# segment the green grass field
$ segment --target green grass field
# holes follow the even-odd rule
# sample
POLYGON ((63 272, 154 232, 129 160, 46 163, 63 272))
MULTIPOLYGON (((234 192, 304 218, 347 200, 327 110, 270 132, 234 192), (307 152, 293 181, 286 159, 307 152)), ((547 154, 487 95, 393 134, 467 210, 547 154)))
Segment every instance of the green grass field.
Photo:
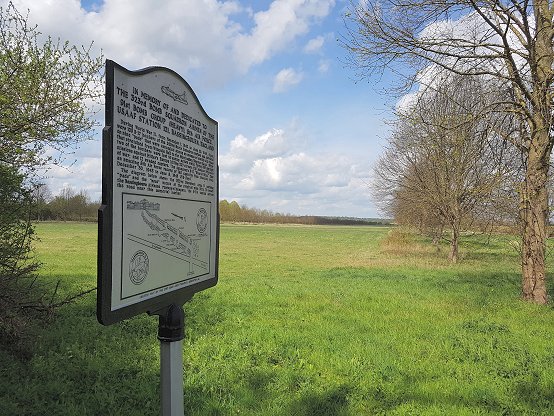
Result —
MULTIPOLYGON (((220 279, 216 287, 197 294, 185 307, 186 326, 184 346, 185 410, 190 415, 495 415, 554 414, 554 310, 519 301, 519 261, 508 236, 466 236, 462 245, 463 262, 453 266, 446 261, 446 247, 439 253, 426 242, 384 227, 277 226, 223 225, 221 230, 220 279)), ((157 319, 144 315, 106 328, 97 323, 95 315, 95 293, 59 311, 57 319, 40 331, 34 358, 23 363, 0 351, 0 415, 159 415, 159 346, 156 337, 157 319)), ((96 224, 46 223, 36 227, 41 240, 36 246, 39 258, 46 264, 40 273, 54 282, 61 278, 64 294, 96 285, 96 224)))

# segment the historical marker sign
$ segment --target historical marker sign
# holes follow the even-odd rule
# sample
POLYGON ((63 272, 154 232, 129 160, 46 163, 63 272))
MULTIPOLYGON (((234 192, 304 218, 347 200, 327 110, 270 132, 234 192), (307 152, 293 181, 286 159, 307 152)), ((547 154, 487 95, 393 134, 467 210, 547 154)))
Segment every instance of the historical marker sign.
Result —
POLYGON ((107 325, 143 312, 153 312, 173 303, 181 304, 194 293, 216 284, 218 262, 218 123, 208 116, 188 83, 171 69, 154 67, 132 72, 112 61, 106 60, 106 125, 103 132, 103 163, 102 206, 99 212, 98 289, 97 315, 100 322, 107 325))

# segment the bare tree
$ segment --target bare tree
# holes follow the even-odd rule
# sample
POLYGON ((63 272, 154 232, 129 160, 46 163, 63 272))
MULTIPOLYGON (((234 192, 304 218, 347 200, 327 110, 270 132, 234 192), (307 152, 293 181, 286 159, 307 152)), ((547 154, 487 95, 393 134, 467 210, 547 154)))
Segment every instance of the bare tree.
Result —
POLYGON ((387 69, 399 71, 405 76, 405 86, 410 86, 417 82, 424 83, 430 76, 442 71, 468 76, 482 76, 498 80, 511 92, 510 100, 495 102, 495 108, 514 113, 523 121, 524 134, 509 134, 504 137, 518 146, 525 156, 525 174, 519 190, 520 200, 520 216, 523 224, 522 239, 522 295, 524 299, 542 304, 547 303, 545 252, 547 232, 548 200, 547 184, 550 158, 554 141, 552 134, 552 85, 554 77, 553 24, 554 4, 547 0, 420 0, 416 1, 396 0, 366 0, 352 5, 347 20, 348 33, 342 43, 350 50, 353 65, 361 70, 362 76, 387 69))
POLYGON ((40 221, 45 219, 45 212, 48 202, 52 199, 52 195, 51 191, 49 187, 46 183, 38 183, 34 185, 32 194, 33 208, 35 215, 36 220, 40 221))
POLYGON ((440 81, 433 91, 429 90, 399 116, 397 127, 389 141, 389 147, 376 167, 377 181, 377 191, 389 188, 389 200, 395 209, 412 210, 412 219, 431 221, 432 216, 436 216, 435 225, 441 230, 446 225, 451 232, 449 259, 455 263, 459 258, 459 240, 461 231, 470 224, 501 186, 509 170, 497 152, 497 136, 494 124, 483 109, 487 108, 489 96, 481 94, 483 84, 477 79, 455 76, 440 81))
POLYGON ((86 190, 82 190, 70 199, 70 209, 72 213, 76 214, 79 221, 82 221, 86 214, 90 199, 86 190))
MULTIPOLYGON (((397 185, 385 211, 398 224, 404 226, 415 227, 420 234, 431 237, 434 245, 438 245, 443 238, 446 223, 440 212, 430 205, 415 192, 415 187, 409 184, 410 178, 408 175, 399 187, 397 185)), ((380 197, 381 190, 376 187, 374 193, 376 198, 380 197)), ((382 160, 386 161, 386 158, 382 160)))

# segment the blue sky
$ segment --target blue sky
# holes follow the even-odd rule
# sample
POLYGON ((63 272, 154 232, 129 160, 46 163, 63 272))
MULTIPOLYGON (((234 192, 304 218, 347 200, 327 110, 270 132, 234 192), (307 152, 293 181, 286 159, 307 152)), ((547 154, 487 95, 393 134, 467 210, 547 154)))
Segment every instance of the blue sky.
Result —
MULTIPOLYGON (((75 0, 22 0, 14 2, 19 10, 30 9, 30 20, 38 25, 40 31, 80 45, 94 41, 95 51, 132 70, 153 65, 169 67, 183 76, 193 88, 208 114, 219 122, 220 197, 237 201, 242 205, 301 215, 328 215, 374 217, 379 215, 366 185, 371 181, 371 167, 380 153, 388 131, 386 122, 391 116, 386 106, 391 100, 375 91, 388 88, 385 80, 375 84, 364 81, 355 83, 355 72, 345 66, 346 52, 336 41, 345 31, 342 17, 349 2, 341 0, 220 1, 212 0, 170 0, 166 1, 134 0, 79 1, 75 0)), ((50 169, 48 182, 53 194, 70 185, 75 190, 85 189, 93 199, 99 199, 101 188, 101 146, 99 134, 95 140, 82 145, 73 156, 75 163, 69 168, 50 169)), ((98 121, 103 124, 102 111, 98 121)))

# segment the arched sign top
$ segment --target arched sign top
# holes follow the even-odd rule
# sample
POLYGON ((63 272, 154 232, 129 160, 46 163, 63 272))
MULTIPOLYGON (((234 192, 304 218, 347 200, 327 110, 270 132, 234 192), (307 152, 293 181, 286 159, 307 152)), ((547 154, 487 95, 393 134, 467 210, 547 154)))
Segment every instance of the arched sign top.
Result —
MULTIPOLYGON (((205 117, 217 124, 217 121, 210 117, 204 109, 195 92, 184 78, 172 69, 160 66, 151 66, 136 70, 130 70, 111 60, 107 59, 106 62, 106 73, 110 72, 110 67, 112 66, 131 76, 139 76, 152 73, 160 73, 167 72, 177 79, 179 79, 188 91, 190 96, 201 110, 205 117)), ((160 87, 165 90, 163 92, 170 97, 174 98, 176 101, 180 101, 180 97, 187 106, 190 98, 184 97, 178 92, 171 90, 171 86, 162 86, 160 87)))
POLYGON ((152 67, 131 71, 110 60, 106 60, 106 123, 103 133, 103 161, 102 206, 99 213, 98 294, 97 316, 101 323, 110 324, 140 313, 158 311, 172 303, 182 304, 195 293, 217 283, 218 253, 218 122, 208 116, 189 84, 173 70, 163 67, 152 67))

